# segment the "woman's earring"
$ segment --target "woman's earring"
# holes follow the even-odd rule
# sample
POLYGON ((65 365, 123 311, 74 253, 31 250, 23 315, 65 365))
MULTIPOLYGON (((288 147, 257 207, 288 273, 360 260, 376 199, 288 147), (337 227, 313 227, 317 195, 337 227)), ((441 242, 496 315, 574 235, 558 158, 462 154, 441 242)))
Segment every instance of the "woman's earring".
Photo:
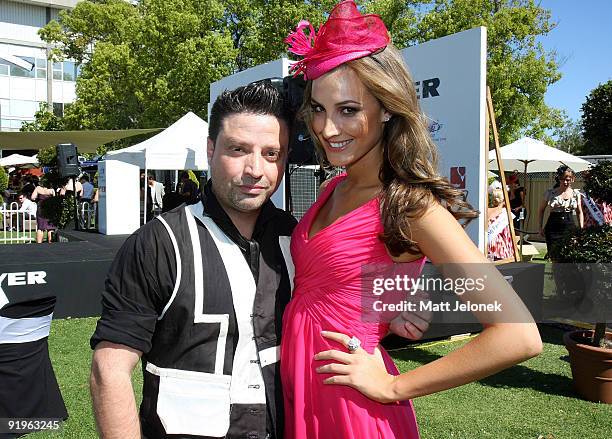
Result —
POLYGON ((386 113, 383 119, 384 124, 385 123, 389 121, 391 117, 391 115, 387 114, 386 113))

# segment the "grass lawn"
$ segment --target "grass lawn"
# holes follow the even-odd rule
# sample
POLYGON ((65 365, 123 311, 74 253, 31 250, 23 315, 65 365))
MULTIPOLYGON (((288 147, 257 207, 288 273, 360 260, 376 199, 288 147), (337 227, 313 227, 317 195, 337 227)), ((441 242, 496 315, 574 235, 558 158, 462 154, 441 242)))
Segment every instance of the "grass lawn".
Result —
MULTIPOLYGON (((596 404, 580 400, 572 389, 570 366, 566 359, 567 352, 561 341, 562 331, 548 326, 541 326, 541 332, 545 344, 544 351, 540 356, 484 380, 447 391, 414 400, 422 439, 476 439, 485 438, 508 439, 600 439, 611 437, 612 405, 596 404)), ((27 437, 38 438, 96 438, 88 388, 88 379, 91 355, 89 338, 95 327, 96 318, 53 320, 49 342, 52 361, 70 417, 59 434, 37 433, 27 437)), ((466 340, 433 342, 391 352, 400 369, 404 371, 434 360, 466 342, 466 340)), ((133 379, 137 395, 140 395, 142 384, 141 370, 137 367, 133 379)))
MULTIPOLYGON (((30 238, 31 242, 36 243, 36 231, 23 233, 21 230, 19 233, 15 231, 13 232, 8 232, 0 231, 0 244, 8 244, 3 240, 8 239, 17 239, 17 237, 22 238, 23 236, 27 236, 30 238)), ((22 241, 17 242, 20 244, 24 243, 23 239, 22 241)))

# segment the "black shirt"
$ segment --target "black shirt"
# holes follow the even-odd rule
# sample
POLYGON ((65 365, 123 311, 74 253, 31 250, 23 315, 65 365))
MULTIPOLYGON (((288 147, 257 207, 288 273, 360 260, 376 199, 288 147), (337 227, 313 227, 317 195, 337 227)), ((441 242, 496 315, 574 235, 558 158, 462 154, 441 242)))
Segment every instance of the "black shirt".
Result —
MULTIPOLYGON (((161 216, 161 220, 150 221, 130 237, 119 252, 110 269, 102 297, 103 313, 91 341, 92 349, 102 340, 125 345, 143 352, 143 366, 149 363, 159 367, 209 373, 215 357, 216 345, 210 341, 219 335, 219 327, 213 324, 199 324, 194 326, 193 271, 194 257, 189 253, 191 245, 184 221, 186 209, 196 209, 183 205, 161 216), (182 276, 177 295, 177 261, 174 248, 175 243, 181 256, 182 276), (164 223, 169 224, 176 232, 174 245, 164 223), (170 300, 171 304, 168 313, 164 314, 170 300)), ((257 290, 252 317, 255 342, 260 352, 280 345, 281 314, 290 296, 290 286, 287 271, 279 247, 279 236, 289 236, 296 222, 288 213, 275 208, 271 202, 265 203, 256 222, 251 241, 242 237, 217 200, 208 184, 204 189, 202 201, 204 216, 209 217, 240 250, 248 265, 257 290)), ((198 230, 204 275, 205 309, 198 311, 216 315, 229 313, 230 318, 223 373, 231 376, 233 356, 238 340, 238 333, 226 271, 207 230, 202 224, 198 224, 198 230)), ((231 432, 263 431, 274 432, 282 431, 282 400, 277 363, 263 368, 267 405, 260 406, 268 416, 241 416, 236 419, 237 414, 254 412, 253 407, 242 404, 232 404, 232 419, 228 437, 239 437, 231 432)), ((144 431, 148 437, 161 437, 161 424, 157 418, 156 411, 159 383, 158 378, 144 372, 145 378, 141 416, 144 431)))

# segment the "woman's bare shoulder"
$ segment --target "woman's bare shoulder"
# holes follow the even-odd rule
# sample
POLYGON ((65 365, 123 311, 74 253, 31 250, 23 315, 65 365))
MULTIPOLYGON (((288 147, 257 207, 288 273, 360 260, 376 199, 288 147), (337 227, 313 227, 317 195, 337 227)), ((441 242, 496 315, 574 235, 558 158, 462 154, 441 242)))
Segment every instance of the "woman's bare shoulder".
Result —
POLYGON ((486 259, 469 237, 462 226, 447 208, 437 202, 433 202, 426 209, 423 215, 411 222, 411 229, 413 237, 422 253, 435 263, 456 262, 482 262, 486 259))

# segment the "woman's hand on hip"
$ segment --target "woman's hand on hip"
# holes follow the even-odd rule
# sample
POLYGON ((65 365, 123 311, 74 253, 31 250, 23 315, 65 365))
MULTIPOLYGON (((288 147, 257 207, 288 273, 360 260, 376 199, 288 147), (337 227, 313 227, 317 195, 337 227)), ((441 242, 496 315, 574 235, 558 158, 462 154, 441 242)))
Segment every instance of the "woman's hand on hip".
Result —
MULTIPOLYGON (((316 368, 317 373, 330 374, 333 376, 323 379, 324 384, 344 385, 354 388, 372 400, 382 403, 388 403, 398 401, 393 390, 396 377, 387 372, 381 353, 377 348, 374 354, 369 354, 363 348, 359 347, 351 352, 336 350, 323 351, 315 355, 314 359, 319 361, 328 360, 336 361, 316 368)), ((321 336, 337 342, 347 348, 350 339, 348 335, 335 332, 322 331, 321 336)))

